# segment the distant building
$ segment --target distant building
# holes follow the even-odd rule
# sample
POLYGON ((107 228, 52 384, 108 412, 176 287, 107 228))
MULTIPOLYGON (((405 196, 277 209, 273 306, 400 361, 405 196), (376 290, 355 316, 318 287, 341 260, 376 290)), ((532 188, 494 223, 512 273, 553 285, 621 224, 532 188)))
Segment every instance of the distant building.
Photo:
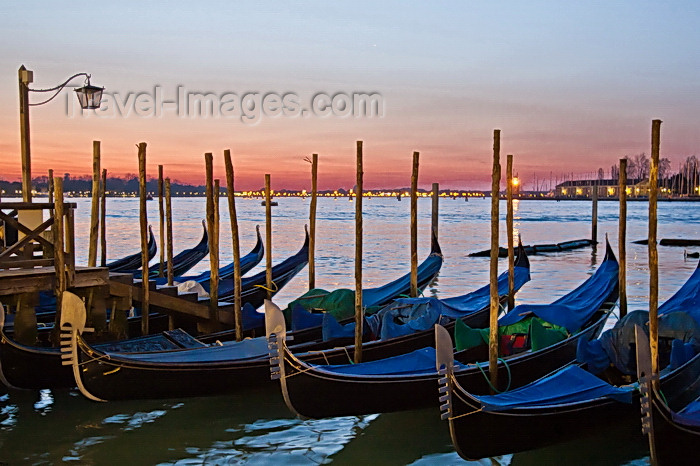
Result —
MULTIPOLYGON (((599 198, 609 197, 614 198, 619 197, 619 181, 616 179, 596 179, 592 180, 574 180, 564 182, 556 186, 554 193, 555 197, 567 198, 591 198, 594 190, 597 189, 599 198)), ((627 184, 627 194, 634 197, 639 196, 647 197, 649 190, 649 183, 648 179, 628 179, 627 184)))

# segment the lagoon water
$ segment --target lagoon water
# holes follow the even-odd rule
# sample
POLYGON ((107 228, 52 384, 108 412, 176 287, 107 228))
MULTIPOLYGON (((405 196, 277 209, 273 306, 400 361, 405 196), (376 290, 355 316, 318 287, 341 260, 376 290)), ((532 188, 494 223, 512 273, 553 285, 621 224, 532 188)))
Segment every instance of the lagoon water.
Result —
MULTIPOLYGON (((77 390, 16 391, 0 388, 0 464, 128 464, 132 466, 158 464, 271 464, 463 464, 451 446, 448 429, 436 409, 317 420, 298 420, 286 409, 276 385, 217 397, 96 403, 83 398, 77 390)), ((440 199, 439 235, 445 261, 438 279, 423 292, 440 298, 463 294, 488 283, 488 258, 470 258, 468 253, 489 248, 490 199, 440 199)), ((369 198, 364 199, 364 282, 367 287, 381 285, 409 271, 409 199, 369 198)), ((586 279, 603 259, 605 234, 617 252, 617 202, 599 202, 599 247, 530 257, 532 279, 517 296, 516 303, 546 303, 560 297, 586 279)), ((476 464, 528 465, 555 464, 646 464, 648 456, 643 439, 636 432, 608 431, 568 444, 480 461, 476 464)), ((354 287, 354 202, 344 199, 320 198, 317 219, 317 287, 329 289, 354 287)), ((590 237, 591 203, 577 201, 516 201, 515 228, 526 244, 551 243, 590 237)), ((647 202, 628 203, 628 296, 630 309, 645 309, 648 296, 647 248, 630 242, 647 237, 647 202)), ((279 206, 273 207, 273 263, 280 262, 302 246, 304 224, 308 222, 309 199, 278 198, 279 206)), ((138 199, 113 197, 107 200, 108 260, 138 251, 138 199)), ((194 245, 201 237, 205 206, 204 198, 174 198, 173 203, 175 252, 194 245)), ((696 215, 697 203, 659 203, 659 238, 700 238, 700 216, 696 215)), ((691 274, 698 261, 684 259, 684 248, 659 247, 660 301, 667 299, 691 274)), ((264 210, 259 199, 237 199, 242 255, 254 246, 256 224, 264 231, 264 210)), ((77 263, 86 263, 90 199, 77 199, 76 228, 77 263)), ((419 261, 429 253, 430 199, 419 199, 419 261)), ((282 306, 307 290, 308 273, 306 268, 273 299, 282 306)), ((232 258, 226 198, 221 199, 221 265, 228 263, 232 258)), ((158 202, 149 202, 149 218, 158 236, 158 202)), ((206 258, 192 272, 207 270, 206 258)), ((505 244, 505 231, 501 227, 501 245, 505 244)), ((500 270, 506 267, 506 259, 500 259, 500 270)), ((250 273, 263 270, 264 262, 250 273)), ((506 208, 501 202, 502 219, 506 208)))

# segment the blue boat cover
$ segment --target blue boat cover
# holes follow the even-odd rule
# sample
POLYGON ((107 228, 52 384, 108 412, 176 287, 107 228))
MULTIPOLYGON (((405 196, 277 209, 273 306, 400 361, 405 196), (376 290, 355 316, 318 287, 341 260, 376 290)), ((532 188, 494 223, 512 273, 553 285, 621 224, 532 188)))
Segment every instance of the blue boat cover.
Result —
POLYGON ((243 330, 249 330, 264 327, 265 323, 265 317, 264 313, 258 312, 253 305, 248 302, 246 302, 241 309, 242 324, 243 330))
POLYGON ((136 353, 106 353, 111 357, 122 360, 126 359, 143 362, 168 363, 173 364, 183 363, 184 364, 214 362, 224 362, 238 360, 257 359, 268 355, 267 339, 263 338, 244 339, 239 342, 234 341, 226 342, 219 346, 210 346, 199 348, 158 352, 136 353))
MULTIPOLYGON (((432 347, 426 347, 412 352, 388 358, 356 364, 328 365, 314 365, 315 368, 322 370, 341 374, 354 375, 391 375, 414 374, 432 374, 437 373, 436 366, 436 350, 432 347)), ((456 367, 461 367, 458 363, 454 363, 456 367)))
POLYGON ((672 411, 672 416, 673 420, 684 425, 700 427, 700 397, 689 404, 678 413, 672 411))
POLYGON ((614 256, 605 260, 594 274, 576 289, 551 304, 520 304, 499 320, 499 326, 513 324, 527 317, 531 313, 545 321, 565 328, 571 333, 577 332, 605 302, 618 284, 618 264, 614 256))
MULTIPOLYGON (((490 301, 490 293, 489 284, 470 293, 460 296, 442 299, 432 297, 402 298, 397 299, 389 305, 365 319, 365 333, 369 332, 377 338, 383 340, 431 329, 436 323, 445 324, 451 320, 464 317, 487 307, 490 301)), ((349 337, 354 336, 355 322, 342 325, 336 322, 330 317, 323 319, 323 337, 325 342, 334 338, 349 337)), ((514 267, 514 288, 516 292, 530 279, 529 267, 514 267)), ((505 295, 508 291, 508 273, 504 272, 499 276, 498 283, 499 295, 505 295)))
POLYGON ((658 307, 658 314, 661 315, 673 312, 683 312, 689 314, 700 326, 700 263, 695 270, 683 286, 670 298, 663 304, 658 307))
MULTIPOLYGON (((660 363, 661 367, 671 364, 670 368, 678 367, 695 353, 700 352, 700 268, 696 268, 694 272, 678 291, 659 307, 659 337, 668 340, 674 339, 685 344, 683 345, 673 342, 670 350, 662 344, 660 348, 660 363)), ((581 340, 578 345, 577 356, 578 361, 587 364, 590 371, 596 374, 602 371, 612 364, 623 373, 630 375, 636 374, 636 356, 631 346, 635 341, 634 328, 637 324, 648 334, 648 311, 633 311, 617 322, 614 327, 603 333, 598 340, 587 341, 581 340)))
POLYGON ((322 325, 326 313, 314 313, 307 310, 299 303, 293 305, 291 321, 291 327, 292 331, 315 327, 322 325))
MULTIPOLYGON (((272 268, 273 282, 275 284, 273 295, 298 273, 307 264, 308 258, 309 237, 307 232, 305 236, 305 241, 301 249, 295 254, 286 259, 272 268)), ((253 295, 257 293, 257 287, 263 287, 266 283, 266 271, 262 271, 257 274, 249 277, 242 277, 241 292, 243 303, 252 298, 246 295, 253 295)), ((235 290, 233 278, 222 280, 219 286, 219 300, 232 300, 235 290)))
POLYGON ((483 409, 493 411, 502 411, 515 408, 538 407, 585 401, 603 397, 607 397, 625 403, 632 403, 633 395, 637 388, 636 384, 619 387, 612 386, 578 366, 572 365, 534 382, 514 390, 495 395, 473 396, 482 403, 483 409))
MULTIPOLYGON (((381 306, 385 305, 410 288, 410 272, 396 280, 380 287, 367 289, 363 289, 362 295, 363 307, 381 306)), ((418 270, 418 276, 432 277, 438 273, 443 263, 443 258, 441 254, 430 254, 428 258, 419 265, 418 270)))
MULTIPOLYGON (((323 315, 329 313, 334 315, 339 321, 354 315, 354 291, 347 289, 339 289, 329 292, 319 289, 310 290, 306 295, 290 303, 291 310, 286 310, 285 315, 291 314, 290 322, 292 331, 323 325, 323 315), (320 307, 328 312, 311 312, 307 309, 309 305, 320 307)), ((367 313, 373 312, 373 308, 387 305, 410 289, 410 273, 380 287, 364 289, 362 293, 363 305, 367 313)), ((418 267, 419 283, 429 280, 439 272, 443 262, 442 255, 432 252, 418 267)))
MULTIPOLYGON (((240 259, 240 265, 241 275, 245 274, 257 265, 262 259, 264 252, 260 236, 258 233, 258 241, 253 250, 240 259)), ((193 280, 199 283, 209 292, 210 270, 207 270, 197 275, 183 275, 175 277, 174 281, 181 283, 187 281, 193 280)), ((234 275, 234 263, 232 262, 219 269, 219 276, 220 280, 228 279, 234 275)), ((167 284, 167 277, 158 277, 154 279, 157 285, 163 285, 167 284)))
MULTIPOLYGON (((441 317, 446 317, 453 320, 464 317, 487 307, 490 302, 490 285, 486 285, 470 293, 460 296, 443 299, 438 299, 433 297, 401 298, 377 313, 367 318, 367 322, 374 334, 379 335, 382 340, 430 329, 439 322, 441 317)), ((528 267, 514 267, 514 291, 519 290, 524 284, 530 280, 530 272, 528 267)), ((503 272, 498 279, 498 296, 508 295, 508 272, 503 272)))

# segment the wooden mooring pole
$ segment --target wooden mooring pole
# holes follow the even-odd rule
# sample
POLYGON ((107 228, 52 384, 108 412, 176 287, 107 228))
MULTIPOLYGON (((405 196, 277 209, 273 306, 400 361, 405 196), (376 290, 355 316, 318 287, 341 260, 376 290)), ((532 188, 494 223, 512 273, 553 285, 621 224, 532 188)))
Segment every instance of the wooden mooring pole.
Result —
POLYGON ((55 184, 54 183, 54 170, 49 168, 48 173, 48 197, 49 203, 53 203, 54 201, 54 195, 55 187, 54 189, 55 184))
POLYGON ((218 256, 215 250, 215 241, 214 237, 216 236, 214 194, 213 163, 213 153, 205 153, 205 160, 206 182, 205 190, 206 196, 206 219, 208 234, 208 241, 210 264, 210 298, 209 315, 209 325, 212 327, 218 323, 218 310, 217 306, 218 278, 216 285, 214 282, 214 275, 218 273, 218 256))
POLYGON ((149 335, 149 302, 150 298, 149 281, 149 265, 148 242, 147 196, 146 185, 146 150, 147 144, 141 141, 138 145, 139 173, 140 203, 140 230, 142 257, 142 274, 141 329, 142 335, 149 335))
POLYGON ((91 210, 89 240, 88 261, 88 267, 96 267, 99 230, 99 208, 100 198, 99 194, 100 190, 100 177, 101 173, 100 166, 100 141, 93 141, 92 189, 91 192, 91 210))
POLYGON ((626 175, 627 163, 627 158, 620 158, 619 183, 619 214, 618 237, 619 284, 619 300, 620 318, 624 317, 627 313, 626 271, 626 236, 627 200, 627 179, 626 175))
POLYGON ((267 299, 271 301, 272 297, 273 284, 272 277, 272 238, 271 209, 271 181, 270 174, 265 174, 265 203, 266 225, 266 277, 267 299))
POLYGON ((208 236, 211 240, 210 259, 211 268, 210 277, 210 299, 211 315, 216 319, 212 321, 213 328, 217 330, 220 326, 218 318, 218 299, 219 277, 219 269, 220 263, 219 258, 220 248, 219 250, 220 228, 220 212, 219 208, 220 200, 220 180, 215 178, 213 187, 212 202, 213 217, 212 230, 208 236))
POLYGON ((164 193, 163 176, 163 165, 158 165, 158 182, 157 186, 158 194, 159 218, 159 277, 164 277, 164 270, 165 242, 164 221, 165 223, 164 214, 164 201, 163 197, 164 193))
POLYGON ((316 234, 317 195, 318 154, 312 154, 312 158, 311 162, 312 168, 311 172, 312 184, 309 221, 309 254, 308 258, 309 276, 309 281, 308 288, 310 290, 315 288, 315 256, 316 234))
POLYGON ((100 193, 100 255, 101 253, 100 262, 100 267, 106 267, 107 255, 106 228, 106 195, 107 169, 103 169, 101 174, 100 193))
POLYGON ((491 240, 490 263, 490 298, 489 355, 489 371, 491 384, 494 388, 498 386, 498 363, 499 349, 498 326, 498 317, 500 309, 498 286, 498 266, 499 244, 499 204, 501 169, 500 164, 500 130, 496 129, 493 134, 493 158, 491 204, 491 240))
POLYGON ((508 255, 508 296, 507 303, 509 312, 514 306, 514 299, 515 295, 514 290, 514 234, 513 189, 513 154, 507 154, 507 170, 506 189, 507 204, 506 221, 508 255))
POLYGON ((438 234, 439 216, 439 183, 432 183, 432 201, 431 224, 431 250, 433 245, 432 246, 433 236, 435 239, 439 238, 438 234))
POLYGON ((57 176, 54 180, 54 236, 53 240, 54 246, 54 261, 56 276, 56 284, 55 288, 56 302, 56 312, 54 325, 55 333, 55 341, 58 342, 58 329, 60 331, 61 309, 63 293, 66 289, 65 239, 65 216, 63 186, 63 179, 57 176))
MULTIPOLYGON (((658 262, 657 239, 657 207, 658 185, 658 176, 661 120, 652 120, 651 156, 649 178, 648 252, 650 277, 649 282, 649 331, 652 369, 652 373, 656 376, 659 372, 658 337, 658 262)), ((654 379, 652 383, 657 383, 654 379)))
POLYGON ((240 341, 243 339, 242 328, 241 299, 241 280, 240 257, 240 249, 239 234, 235 202, 234 173, 230 149, 226 149, 224 152, 227 186, 228 203, 232 240, 234 271, 234 319, 236 334, 236 341, 240 341))
POLYGON ((413 152, 412 174, 411 178, 410 227, 411 270, 410 279, 410 297, 418 297, 418 275, 417 271, 418 267, 417 226, 417 195, 418 183, 419 161, 419 152, 413 152))
POLYGON ((166 220, 166 242, 167 280, 168 286, 173 286, 173 282, 174 278, 173 273, 173 243, 172 220, 171 186, 170 178, 165 178, 165 198, 166 220))
POLYGON ((592 211, 591 240, 595 249, 597 242, 597 236, 598 224, 597 226, 598 218, 598 185, 593 184, 591 193, 592 205, 592 211))
POLYGON ((362 202, 363 184, 363 141, 356 141, 356 193, 355 216, 355 322, 356 326, 355 330, 354 349, 354 363, 360 363, 362 360, 362 343, 364 310, 363 308, 362 285, 362 266, 363 246, 362 242, 363 234, 362 202))

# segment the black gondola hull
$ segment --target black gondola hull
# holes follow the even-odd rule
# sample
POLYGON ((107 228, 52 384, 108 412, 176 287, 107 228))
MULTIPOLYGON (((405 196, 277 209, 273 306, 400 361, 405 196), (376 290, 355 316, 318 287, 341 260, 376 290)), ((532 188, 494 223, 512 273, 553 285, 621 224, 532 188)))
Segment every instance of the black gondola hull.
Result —
MULTIPOLYGON (((398 376, 367 376, 357 377, 319 370, 305 364, 300 365, 298 359, 286 352, 284 359, 285 377, 282 382, 283 394, 291 410, 304 417, 318 418, 391 412, 437 406, 438 374, 398 376)), ((595 338, 602 329, 607 316, 603 316, 582 332, 548 348, 535 352, 528 352, 508 359, 508 369, 503 363, 499 363, 499 380, 506 381, 510 370, 511 388, 522 386, 574 360, 579 338, 595 338)), ((478 393, 488 393, 489 387, 484 375, 478 367, 473 367, 456 372, 459 382, 478 393)))
MULTIPOLYGON (((637 426, 640 439, 642 435, 640 419, 640 405, 638 393, 631 404, 622 403, 606 398, 599 398, 584 402, 537 408, 515 409, 498 412, 478 411, 478 406, 471 405, 469 396, 461 396, 451 396, 451 407, 450 432, 455 449, 462 458, 473 460, 540 448, 576 438, 599 433, 604 428, 624 425, 628 427, 637 426), (503 435, 506 431, 514 435, 503 435)), ((700 375, 700 357, 696 357, 686 365, 663 378, 661 384, 664 395, 674 403, 687 401, 688 396, 687 387, 698 384, 700 375)))
POLYGON ((247 361, 232 361, 215 363, 159 364, 139 363, 115 357, 110 358, 102 357, 103 353, 97 353, 81 342, 79 345, 78 358, 80 365, 80 377, 83 388, 96 397, 105 400, 148 399, 171 398, 224 394, 269 383, 269 365, 266 359, 259 359, 247 361))

